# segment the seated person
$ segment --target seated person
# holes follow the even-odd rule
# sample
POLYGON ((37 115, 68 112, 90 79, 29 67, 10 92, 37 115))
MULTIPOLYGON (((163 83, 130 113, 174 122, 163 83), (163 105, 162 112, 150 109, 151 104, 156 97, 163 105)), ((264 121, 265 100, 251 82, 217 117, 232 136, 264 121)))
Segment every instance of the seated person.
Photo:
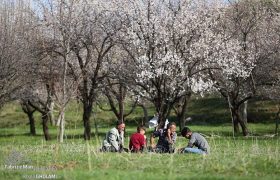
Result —
POLYGON ((167 125, 167 129, 159 129, 153 132, 150 138, 151 147, 153 151, 161 153, 173 153, 175 149, 175 144, 177 136, 176 131, 176 126, 175 122, 172 122, 167 125), (156 147, 154 142, 156 137, 159 137, 156 147))
POLYGON ((146 146, 146 141, 145 134, 146 128, 143 126, 138 126, 137 128, 137 132, 131 135, 129 145, 129 150, 132 152, 142 152, 143 150, 146 146))
POLYGON ((203 154, 209 154, 210 152, 210 147, 208 143, 204 137, 200 134, 195 132, 192 132, 188 127, 184 127, 181 132, 181 135, 186 138, 189 139, 190 139, 188 144, 187 147, 180 149, 180 152, 190 153, 203 154), (193 148, 193 146, 195 146, 198 148, 193 148))
POLYGON ((106 152, 121 152, 124 150, 123 147, 123 141, 124 139, 123 134, 124 136, 125 123, 121 121, 117 121, 116 125, 117 126, 108 131, 102 145, 102 150, 106 152))

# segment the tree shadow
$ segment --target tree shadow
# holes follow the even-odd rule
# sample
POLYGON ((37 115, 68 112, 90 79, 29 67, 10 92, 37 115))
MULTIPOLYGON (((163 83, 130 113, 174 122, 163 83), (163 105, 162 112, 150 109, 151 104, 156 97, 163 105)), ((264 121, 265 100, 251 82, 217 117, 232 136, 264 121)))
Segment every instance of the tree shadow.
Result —
POLYGON ((12 134, 14 133, 5 134, 1 134, 0 132, 0 138, 11 137, 27 136, 32 137, 39 137, 43 135, 39 134, 33 135, 30 133, 24 133, 18 134, 20 133, 12 134))

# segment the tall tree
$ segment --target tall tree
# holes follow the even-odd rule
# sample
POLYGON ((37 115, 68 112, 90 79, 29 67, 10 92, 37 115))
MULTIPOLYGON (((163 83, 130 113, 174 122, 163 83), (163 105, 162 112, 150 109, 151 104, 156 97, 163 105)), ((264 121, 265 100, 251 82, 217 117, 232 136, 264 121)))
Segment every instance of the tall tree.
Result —
MULTIPOLYGON (((256 82, 254 74, 254 69, 258 66, 258 62, 271 55, 270 51, 263 51, 265 46, 263 46, 259 43, 267 38, 261 37, 270 33, 261 30, 264 28, 262 24, 267 17, 266 8, 263 3, 265 1, 254 1, 246 0, 232 3, 226 8, 220 19, 220 26, 216 31, 221 31, 228 36, 228 38, 236 39, 240 44, 241 48, 236 55, 236 60, 231 62, 230 65, 238 68, 233 72, 226 72, 227 75, 224 74, 227 68, 218 65, 218 69, 209 71, 209 75, 215 83, 215 86, 228 102, 231 113, 234 129, 234 133, 239 133, 239 125, 241 126, 243 135, 246 136, 249 132, 246 121, 242 116, 244 109, 244 104, 256 94, 256 82)), ((226 43, 226 46, 232 45, 226 43)))
POLYGON ((62 57, 63 57, 65 63, 64 70, 68 69, 73 79, 77 82, 80 99, 83 104, 83 106, 84 139, 89 140, 91 136, 91 128, 90 121, 93 105, 96 100, 100 86, 106 74, 106 67, 104 64, 106 55, 115 44, 113 39, 116 33, 121 27, 113 12, 108 11, 106 7, 106 2, 94 1, 89 2, 85 0, 70 0, 64 1, 58 0, 53 2, 51 6, 45 6, 44 16, 46 21, 45 26, 50 26, 56 29, 55 34, 51 37, 55 39, 56 45, 52 51, 62 57))
MULTIPOLYGON (((136 107, 138 103, 138 99, 136 95, 131 90, 129 80, 128 82, 125 74, 127 66, 126 65, 128 56, 125 55, 125 52, 122 51, 120 44, 117 44, 108 54, 106 58, 108 58, 107 63, 111 64, 108 67, 108 73, 103 84, 102 92, 106 98, 109 104, 110 109, 106 109, 113 112, 118 120, 122 121, 133 112, 136 107), (125 104, 129 109, 127 112, 125 109, 125 104)), ((99 105, 101 109, 106 110, 102 106, 102 101, 99 105)))
POLYGON ((14 94, 23 86, 25 82, 24 75, 25 75, 30 63, 30 45, 29 41, 31 36, 31 25, 34 20, 34 16, 30 12, 30 4, 26 4, 24 0, 17 0, 12 2, 7 0, 0 1, 0 108, 6 102, 17 98, 14 94))
POLYGON ((131 20, 127 26, 123 47, 131 57, 132 64, 130 69, 134 69, 135 74, 131 78, 140 95, 153 103, 159 115, 159 123, 163 125, 171 110, 171 108, 183 98, 189 96, 193 93, 207 91, 213 84, 212 80, 207 78, 204 72, 208 69, 217 68, 211 65, 218 62, 227 66, 230 62, 226 60, 231 54, 226 54, 228 48, 235 53, 239 46, 238 41, 229 40, 233 47, 224 48, 222 42, 227 38, 220 32, 215 30, 223 5, 201 0, 202 1, 177 1, 172 3, 169 1, 148 1, 144 5, 140 2, 131 4, 128 1, 125 7, 130 7, 126 12, 131 20))

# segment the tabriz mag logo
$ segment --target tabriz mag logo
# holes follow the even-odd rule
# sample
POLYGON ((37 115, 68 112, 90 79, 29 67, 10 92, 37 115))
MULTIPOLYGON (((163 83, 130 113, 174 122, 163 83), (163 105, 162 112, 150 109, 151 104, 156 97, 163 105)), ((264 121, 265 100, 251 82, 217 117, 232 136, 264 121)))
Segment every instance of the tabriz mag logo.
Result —
POLYGON ((38 166, 29 165, 32 163, 31 160, 27 158, 24 154, 18 151, 12 150, 13 151, 9 154, 5 160, 4 168, 10 172, 13 171, 18 171, 18 170, 23 172, 22 177, 24 179, 56 179, 59 177, 53 172, 57 170, 55 167, 51 166, 44 166, 36 167, 38 166), (45 173, 47 172, 52 172, 51 174, 45 173), (38 173, 34 174, 31 172, 36 172, 38 173))
POLYGON ((4 168, 10 170, 24 170, 41 171, 55 171, 58 169, 54 166, 35 166, 31 165, 32 163, 33 162, 22 153, 18 151, 13 150, 8 156, 5 161, 4 168))
POLYGON ((7 169, 31 169, 34 167, 30 165, 27 165, 31 163, 31 160, 27 158, 24 154, 18 151, 14 150, 12 150, 12 151, 7 157, 5 160, 4 168, 7 169))

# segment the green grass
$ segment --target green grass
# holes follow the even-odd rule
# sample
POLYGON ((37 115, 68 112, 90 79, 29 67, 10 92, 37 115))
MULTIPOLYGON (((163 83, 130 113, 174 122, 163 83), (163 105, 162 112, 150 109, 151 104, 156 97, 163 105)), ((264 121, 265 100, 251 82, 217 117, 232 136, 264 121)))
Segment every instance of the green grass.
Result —
MULTIPOLYGON (((102 153, 98 150, 100 146, 97 138, 93 137, 91 141, 87 142, 83 141, 82 137, 73 137, 72 134, 82 134, 83 129, 68 130, 68 136, 64 143, 60 144, 54 139, 52 141, 46 142, 41 135, 33 137, 26 134, 27 128, 9 128, 0 130, 0 161, 1 165, 0 178, 5 179, 22 179, 23 175, 38 174, 54 174, 61 179, 132 179, 172 179, 274 179, 279 179, 280 171, 280 147, 279 138, 275 137, 274 138, 262 136, 240 137, 233 138, 219 135, 221 130, 230 131, 230 126, 221 127, 193 126, 189 126, 195 131, 202 132, 209 135, 207 139, 211 147, 211 155, 204 157, 199 155, 189 154, 158 154, 146 153, 142 154, 118 153, 102 153), (36 168, 41 167, 45 168, 51 166, 56 169, 52 171, 18 170, 4 168, 10 155, 16 152, 22 155, 22 159, 17 164, 31 165, 36 168)), ((177 147, 182 147, 186 145, 187 140, 179 136, 177 143, 177 147)), ((127 134, 128 135, 135 131, 133 127, 128 127, 127 134)), ((252 125, 261 129, 265 130, 265 125, 252 125)), ((101 127, 100 132, 105 133, 106 129, 101 127)), ((55 133, 55 129, 51 129, 51 134, 55 133)), ((128 144, 128 138, 126 138, 126 147, 128 144)), ((152 132, 149 129, 148 133, 152 132)))
MULTIPOLYGON (((66 111, 66 127, 64 143, 57 143, 57 127, 50 126, 51 141, 46 142, 43 137, 40 115, 35 113, 37 136, 30 136, 27 118, 16 103, 7 104, 0 112, 0 179, 28 179, 40 175, 54 175, 59 179, 78 179, 82 180, 89 179, 193 179, 280 179, 280 144, 279 137, 272 137, 275 126, 273 121, 275 110, 274 103, 263 101, 253 101, 249 103, 249 113, 254 120, 247 125, 252 135, 247 137, 238 136, 233 138, 228 109, 225 102, 218 98, 209 98, 207 99, 194 99, 189 105, 188 114, 194 120, 187 125, 194 131, 204 133, 211 147, 211 154, 205 157, 200 155, 188 154, 163 154, 145 153, 141 154, 121 153, 103 153, 99 152, 101 142, 107 130, 112 127, 112 123, 115 118, 112 113, 94 109, 94 116, 91 120, 93 136, 91 140, 87 142, 83 141, 82 113, 81 104, 71 103, 66 111), (34 169, 9 169, 6 165, 17 159, 16 165, 29 165, 34 169), (93 120, 98 121, 98 135, 95 131, 93 120), (52 166, 54 169, 45 169, 52 166)), ((125 145, 128 147, 129 135, 136 131, 136 125, 142 118, 142 110, 138 108, 127 120, 129 125, 127 127, 125 145)), ((179 136, 176 144, 177 148, 186 146, 187 140, 179 136)), ((152 107, 148 107, 149 116, 153 115, 154 111, 152 107)), ((149 129, 147 133, 147 137, 153 131, 149 129)), ((174 120, 174 112, 169 119, 174 120)))

